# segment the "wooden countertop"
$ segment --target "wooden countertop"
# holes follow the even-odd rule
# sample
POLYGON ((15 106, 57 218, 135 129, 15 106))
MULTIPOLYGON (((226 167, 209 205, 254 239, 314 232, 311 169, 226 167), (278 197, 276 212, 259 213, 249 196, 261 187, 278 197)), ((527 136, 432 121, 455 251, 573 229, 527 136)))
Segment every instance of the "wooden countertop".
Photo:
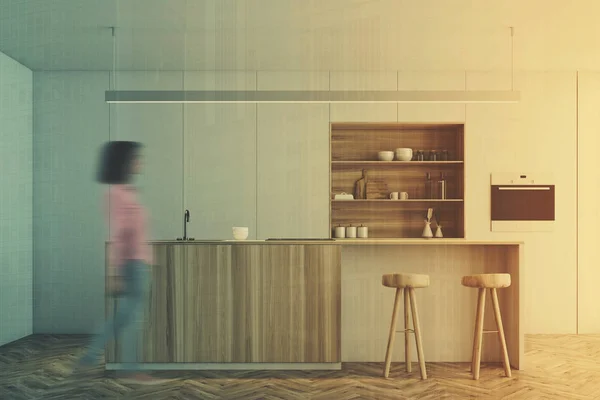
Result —
POLYGON ((525 242, 519 241, 495 240, 473 240, 458 238, 425 239, 419 238, 409 238, 387 239, 368 238, 366 239, 345 239, 323 240, 304 240, 300 239, 280 240, 198 240, 188 241, 164 240, 150 241, 149 244, 174 244, 191 245, 195 244, 202 245, 231 245, 235 244, 240 245, 255 245, 259 244, 266 245, 292 245, 296 244, 301 245, 349 245, 353 246, 358 245, 520 245, 525 242))

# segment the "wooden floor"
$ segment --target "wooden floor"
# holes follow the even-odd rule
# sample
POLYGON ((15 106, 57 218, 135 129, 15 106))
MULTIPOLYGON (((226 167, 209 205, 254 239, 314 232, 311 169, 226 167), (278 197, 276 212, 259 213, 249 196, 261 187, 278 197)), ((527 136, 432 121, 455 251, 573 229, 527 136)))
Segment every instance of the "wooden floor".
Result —
POLYGON ((125 385, 101 367, 83 374, 71 374, 70 367, 88 339, 84 336, 64 335, 34 335, 0 348, 0 399, 12 400, 27 399, 220 399, 320 399, 327 400, 364 399, 563 399, 600 399, 600 336, 550 335, 535 335, 526 337, 526 360, 529 366, 526 371, 513 371, 513 378, 504 378, 501 365, 482 365, 480 382, 471 380, 467 364, 427 363, 429 379, 422 382, 418 377, 418 364, 413 364, 413 374, 405 374, 403 364, 393 364, 389 379, 381 378, 383 363, 346 363, 341 371, 299 372, 164 372, 156 375, 175 379, 159 386, 125 385))

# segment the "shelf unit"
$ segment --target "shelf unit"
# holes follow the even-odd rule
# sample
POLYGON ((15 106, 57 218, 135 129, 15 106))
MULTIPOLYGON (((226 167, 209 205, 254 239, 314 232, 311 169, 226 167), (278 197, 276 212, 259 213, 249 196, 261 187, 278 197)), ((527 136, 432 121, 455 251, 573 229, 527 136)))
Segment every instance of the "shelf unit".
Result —
MULTIPOLYGON (((335 226, 368 226, 370 238, 420 238, 428 208, 433 208, 441 223, 445 238, 464 238, 464 123, 332 123, 330 141, 330 229, 332 238, 335 226), (363 170, 368 171, 368 181, 378 181, 387 183, 388 191, 407 192, 409 198, 405 200, 371 199, 334 200, 334 195, 340 193, 354 193, 354 184, 362 175, 363 170), (426 176, 428 171, 435 182, 443 172, 447 182, 447 199, 424 199, 426 176), (393 151, 399 147, 413 148, 413 161, 377 161, 377 152, 385 150, 393 151), (417 150, 431 151, 435 150, 439 153, 446 149, 449 153, 449 161, 415 161, 417 150)), ((433 221, 432 230, 437 226, 433 221)))

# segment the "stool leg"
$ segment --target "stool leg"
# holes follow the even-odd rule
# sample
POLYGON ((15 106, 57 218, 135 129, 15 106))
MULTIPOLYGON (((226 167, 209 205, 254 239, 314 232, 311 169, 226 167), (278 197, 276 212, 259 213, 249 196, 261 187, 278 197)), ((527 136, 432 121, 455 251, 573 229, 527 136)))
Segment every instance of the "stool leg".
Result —
POLYGON ((405 333, 404 337, 405 341, 405 362, 406 372, 411 372, 410 344, 409 337, 409 329, 410 303, 409 290, 407 287, 404 291, 404 325, 405 333))
POLYGON ((502 349, 503 361, 505 373, 507 377, 511 377, 511 371, 505 338, 499 305, 496 288, 491 288, 491 294, 495 317, 498 333, 498 337, 502 349))
POLYGON ((472 356, 470 370, 471 373, 474 373, 475 369, 475 355, 477 347, 476 347, 475 343, 477 339, 478 335, 478 323, 477 325, 478 312, 480 305, 481 299, 480 292, 478 291, 476 312, 473 337, 473 341, 472 356))
POLYGON ((481 356, 481 350, 483 331, 484 316, 485 302, 485 288, 479 288, 478 298, 478 302, 476 318, 476 324, 474 341, 473 356, 473 379, 478 381, 479 377, 481 356))
POLYGON ((408 288, 410 296, 413 322, 413 327, 415 335, 416 344, 421 376, 422 379, 427 379, 427 375, 422 345, 421 337, 419 320, 416 301, 415 295, 414 288, 410 287, 412 288, 408 288))
POLYGON ((396 326, 398 311, 400 303, 401 297, 401 289, 397 288, 396 291, 392 317, 389 334, 388 344, 387 347, 385 361, 384 377, 388 377, 389 373, 392 353, 393 346, 395 338, 396 326))

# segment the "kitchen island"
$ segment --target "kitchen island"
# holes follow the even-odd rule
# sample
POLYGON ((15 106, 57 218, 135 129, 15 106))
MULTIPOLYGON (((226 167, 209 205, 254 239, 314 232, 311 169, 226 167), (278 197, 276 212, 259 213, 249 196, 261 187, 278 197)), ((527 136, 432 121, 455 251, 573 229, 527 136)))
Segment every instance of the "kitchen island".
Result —
MULTIPOLYGON (((473 241, 462 239, 343 239, 339 240, 152 241, 155 261, 144 329, 139 336, 139 360, 149 369, 340 369, 342 362, 381 362, 384 358, 394 296, 394 290, 381 286, 381 275, 385 273, 406 272, 430 274, 431 287, 417 290, 425 357, 427 362, 469 362, 471 356, 477 292, 460 285, 460 276, 478 273, 507 272, 512 276, 512 287, 498 291, 511 364, 516 369, 523 369, 522 278, 523 245, 519 242, 473 241)), ((120 369, 128 367, 121 360, 120 343, 116 342, 106 347, 107 369, 120 369)), ((482 361, 493 362, 500 360, 500 349, 494 336, 487 336, 482 351, 482 361)), ((117 300, 106 296, 107 317, 111 318, 117 300)), ((397 345, 393 360, 402 362, 404 349, 397 345)), ((486 308, 486 323, 493 327, 493 313, 486 308)))

